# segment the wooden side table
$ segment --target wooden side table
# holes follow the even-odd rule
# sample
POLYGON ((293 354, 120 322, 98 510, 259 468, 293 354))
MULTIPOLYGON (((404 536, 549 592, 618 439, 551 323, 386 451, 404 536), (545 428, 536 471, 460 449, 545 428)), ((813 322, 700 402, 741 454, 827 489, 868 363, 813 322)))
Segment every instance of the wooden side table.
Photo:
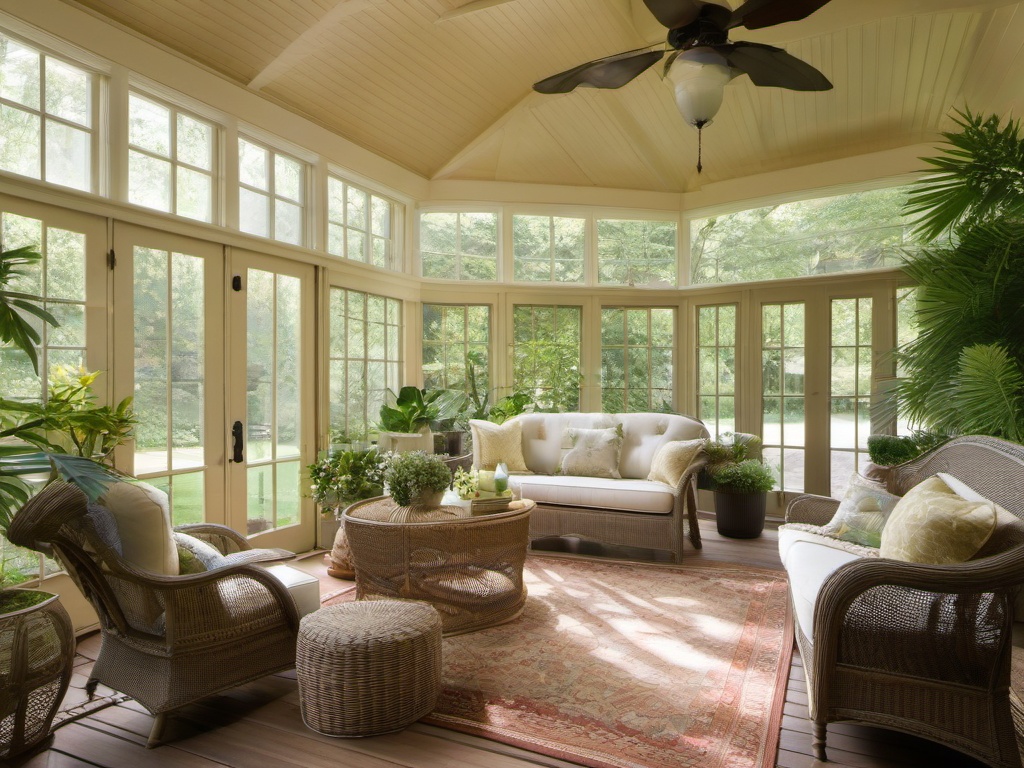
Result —
POLYGON ((475 516, 458 507, 443 507, 427 510, 399 506, 389 497, 379 497, 354 504, 345 511, 343 518, 355 571, 358 599, 403 598, 430 602, 440 614, 445 635, 473 631, 516 619, 525 605, 526 595, 522 574, 529 538, 529 517, 535 503, 530 500, 515 501, 507 512, 475 516))

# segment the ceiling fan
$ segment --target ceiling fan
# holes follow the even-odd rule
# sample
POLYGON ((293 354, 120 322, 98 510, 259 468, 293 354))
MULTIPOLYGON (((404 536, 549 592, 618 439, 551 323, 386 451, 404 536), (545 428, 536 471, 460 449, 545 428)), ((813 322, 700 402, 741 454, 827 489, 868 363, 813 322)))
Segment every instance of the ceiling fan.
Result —
MULTIPOLYGON (((642 0, 659 23, 668 28, 667 46, 671 48, 663 75, 673 82, 677 105, 685 120, 698 129, 698 174, 702 171, 700 156, 701 131, 720 109, 726 83, 735 77, 746 73, 755 85, 779 87, 801 91, 820 91, 832 89, 832 83, 817 69, 780 48, 752 42, 729 42, 729 30, 738 27, 757 29, 802 19, 827 4, 830 0, 749 0, 733 10, 718 4, 696 0, 642 0)), ((533 90, 545 94, 567 93, 580 86, 610 89, 622 87, 665 57, 666 50, 647 47, 597 59, 534 83, 533 90)))

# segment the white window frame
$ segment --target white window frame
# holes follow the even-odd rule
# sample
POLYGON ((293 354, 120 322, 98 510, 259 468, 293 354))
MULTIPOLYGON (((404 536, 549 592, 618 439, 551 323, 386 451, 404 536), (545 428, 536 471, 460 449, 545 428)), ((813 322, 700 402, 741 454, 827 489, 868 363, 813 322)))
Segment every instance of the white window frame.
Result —
POLYGON ((311 238, 311 211, 316 210, 315 201, 311 193, 314 164, 310 161, 307 153, 291 151, 263 138, 260 131, 256 131, 240 125, 238 129, 235 151, 238 170, 236 181, 236 200, 240 209, 241 193, 243 189, 268 198, 271 204, 268 211, 268 235, 262 235, 241 229, 241 213, 235 224, 236 230, 246 235, 263 238, 287 245, 307 248, 312 247, 311 238), (241 178, 240 161, 241 149, 243 141, 258 147, 269 153, 267 168, 268 189, 262 189, 243 182, 241 178), (302 179, 300 185, 301 201, 297 201, 279 194, 276 188, 276 158, 279 156, 299 164, 302 170, 302 179), (300 212, 300 242, 294 243, 276 237, 276 219, 277 205, 279 201, 298 205, 300 212))
POLYGON ((354 182, 334 170, 328 169, 326 178, 327 190, 324 218, 324 228, 327 234, 324 243, 324 249, 328 254, 366 265, 393 271, 402 271, 404 266, 399 249, 401 239, 399 235, 404 219, 404 204, 390 196, 379 192, 365 184, 354 182), (358 190, 367 196, 365 229, 354 226, 348 221, 347 195, 350 188, 358 190), (390 207, 390 235, 384 237, 373 232, 373 221, 372 206, 375 199, 387 203, 390 207), (350 228, 362 232, 365 237, 363 252, 363 258, 354 258, 350 255, 347 234, 350 228), (343 203, 340 220, 332 215, 330 204, 330 186, 332 182, 341 183, 343 203), (373 244, 375 240, 383 240, 387 245, 387 266, 381 267, 373 263, 373 244), (330 249, 330 228, 333 226, 341 227, 343 234, 342 254, 330 249))
POLYGON ((415 250, 417 257, 416 275, 423 280, 438 282, 484 285, 508 282, 505 275, 504 245, 506 226, 506 216, 502 207, 484 204, 479 206, 422 206, 417 211, 415 226, 415 250), (422 235, 422 216, 436 213, 457 214, 459 218, 456 239, 457 244, 461 242, 461 216, 467 214, 493 214, 496 218, 496 276, 494 280, 479 280, 462 277, 462 255, 461 248, 457 247, 454 255, 456 259, 457 273, 456 277, 443 279, 424 276, 423 266, 422 235))

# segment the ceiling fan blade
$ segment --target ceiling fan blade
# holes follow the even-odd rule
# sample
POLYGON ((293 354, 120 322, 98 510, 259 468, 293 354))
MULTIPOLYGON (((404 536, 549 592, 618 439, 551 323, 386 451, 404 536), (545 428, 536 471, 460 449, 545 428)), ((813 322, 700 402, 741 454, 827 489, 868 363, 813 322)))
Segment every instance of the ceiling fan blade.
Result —
POLYGON ((830 0, 749 0, 733 12, 728 28, 743 26, 749 29, 757 29, 798 20, 805 18, 827 4, 830 0))
POLYGON ((643 0, 644 4, 656 19, 664 26, 670 29, 686 26, 698 18, 704 3, 697 0, 643 0))
POLYGON ((779 87, 800 91, 820 91, 832 89, 832 84, 819 70, 779 48, 762 44, 746 42, 739 43, 711 46, 726 58, 730 66, 749 75, 753 83, 758 86, 779 87))
POLYGON ((619 88, 632 80, 659 61, 665 55, 663 50, 642 50, 625 52, 586 63, 535 83, 533 87, 535 91, 546 94, 565 93, 572 91, 578 86, 586 86, 608 89, 619 88))

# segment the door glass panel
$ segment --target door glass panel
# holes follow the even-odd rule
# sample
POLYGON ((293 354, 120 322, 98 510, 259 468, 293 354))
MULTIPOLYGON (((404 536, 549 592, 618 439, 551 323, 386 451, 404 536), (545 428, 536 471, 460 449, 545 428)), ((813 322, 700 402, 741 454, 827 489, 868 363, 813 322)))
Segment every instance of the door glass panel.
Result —
POLYGON ((830 404, 831 490, 832 497, 842 498, 852 473, 858 470, 866 458, 866 441, 870 431, 870 399, 872 384, 872 298, 832 299, 831 306, 831 381, 830 404))
POLYGON ((206 345, 204 312, 206 295, 204 258, 187 254, 138 246, 133 249, 134 281, 134 408, 139 421, 136 429, 134 474, 167 491, 170 501, 172 520, 175 525, 203 521, 206 461, 204 428, 206 345))
POLYGON ((804 302, 762 305, 762 433, 765 460, 771 465, 777 476, 779 487, 786 491, 802 492, 804 487, 805 404, 804 399, 804 302))

